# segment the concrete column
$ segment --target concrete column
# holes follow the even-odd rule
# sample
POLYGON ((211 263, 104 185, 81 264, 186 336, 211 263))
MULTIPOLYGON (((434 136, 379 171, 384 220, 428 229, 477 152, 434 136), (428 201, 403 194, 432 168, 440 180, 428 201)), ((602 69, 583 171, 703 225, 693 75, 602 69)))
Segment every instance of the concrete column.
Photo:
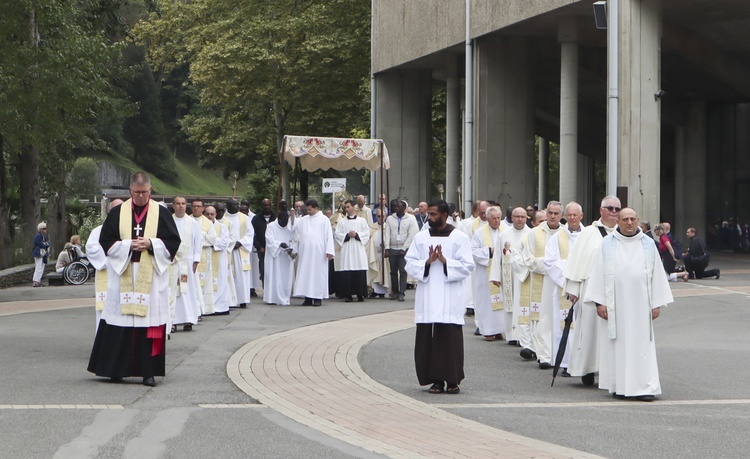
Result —
POLYGON ((539 172, 538 177, 538 199, 539 209, 544 208, 549 199, 548 191, 549 175, 549 141, 543 137, 539 137, 538 140, 539 145, 538 164, 538 168, 539 172))
POLYGON ((462 148, 461 143, 462 123, 461 100, 461 83, 459 78, 455 77, 447 78, 446 105, 446 168, 445 201, 451 203, 458 203, 458 197, 457 188, 461 182, 461 160, 462 148))
POLYGON ((619 109, 619 165, 618 184, 627 187, 627 203, 637 211, 642 219, 654 222, 659 221, 660 209, 660 140, 661 130, 660 103, 654 96, 660 88, 660 53, 661 19, 658 0, 619 0, 619 7, 619 109))
POLYGON ((577 162, 578 152, 578 60, 577 23, 575 18, 565 18, 559 23, 558 38, 561 44, 560 126, 560 153, 559 176, 559 193, 560 201, 564 204, 577 199, 578 168, 577 162))
POLYGON ((399 198, 407 200, 412 207, 420 201, 429 199, 431 180, 431 111, 432 79, 430 70, 390 71, 376 76, 377 92, 376 137, 384 140, 389 152, 392 167, 389 171, 389 184, 388 195, 390 199, 399 198))
MULTIPOLYGON (((688 115, 687 125, 678 129, 675 177, 676 181, 675 200, 675 221, 673 226, 683 232, 690 227, 694 227, 705 242, 707 227, 706 217, 707 209, 706 196, 707 192, 706 185, 706 107, 704 103, 697 102, 691 105, 688 115)), ((681 237, 682 233, 677 235, 681 237)))
POLYGON ((477 68, 475 89, 476 98, 474 174, 475 199, 494 199, 505 208, 509 206, 522 206, 533 202, 536 184, 528 178, 534 177, 535 153, 533 79, 530 75, 527 40, 519 37, 486 36, 476 40, 475 59, 477 68))

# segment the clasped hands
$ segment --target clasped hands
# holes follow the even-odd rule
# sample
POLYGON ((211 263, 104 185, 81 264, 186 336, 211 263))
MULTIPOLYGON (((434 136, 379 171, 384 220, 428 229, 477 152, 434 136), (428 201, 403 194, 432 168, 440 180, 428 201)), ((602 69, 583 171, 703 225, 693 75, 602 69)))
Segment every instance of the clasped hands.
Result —
POLYGON ((434 247, 431 244, 429 247, 429 256, 426 263, 429 265, 438 260, 445 264, 446 264, 446 260, 442 253, 442 246, 438 245, 434 247))
POLYGON ((151 240, 148 238, 140 237, 140 235, 137 239, 133 239, 131 243, 131 250, 135 252, 141 252, 149 250, 152 246, 151 240))

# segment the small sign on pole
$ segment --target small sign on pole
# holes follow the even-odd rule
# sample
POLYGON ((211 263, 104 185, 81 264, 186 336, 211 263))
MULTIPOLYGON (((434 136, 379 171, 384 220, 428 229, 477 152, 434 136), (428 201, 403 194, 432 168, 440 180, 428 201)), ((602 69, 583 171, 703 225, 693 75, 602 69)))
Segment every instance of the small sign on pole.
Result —
POLYGON ((341 191, 346 188, 346 178, 323 178, 322 181, 322 192, 327 194, 341 191))

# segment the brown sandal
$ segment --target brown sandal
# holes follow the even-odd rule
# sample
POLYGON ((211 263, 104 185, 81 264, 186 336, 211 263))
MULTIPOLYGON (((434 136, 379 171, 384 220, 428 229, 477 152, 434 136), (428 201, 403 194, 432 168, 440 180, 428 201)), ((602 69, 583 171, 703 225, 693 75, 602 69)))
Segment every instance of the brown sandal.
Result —
POLYGON ((458 394, 460 391, 460 389, 458 385, 448 385, 446 392, 448 394, 458 394))
POLYGON ((444 386, 442 382, 440 383, 435 383, 430 387, 431 388, 427 391, 432 394, 439 394, 444 392, 444 386))

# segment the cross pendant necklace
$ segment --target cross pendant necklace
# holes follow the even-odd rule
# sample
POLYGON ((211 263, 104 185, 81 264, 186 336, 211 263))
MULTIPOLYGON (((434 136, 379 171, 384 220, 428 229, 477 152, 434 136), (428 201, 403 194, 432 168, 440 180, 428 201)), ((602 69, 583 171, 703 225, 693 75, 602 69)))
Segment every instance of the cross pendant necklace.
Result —
POLYGON ((140 237, 140 234, 143 229, 140 224, 144 219, 149 206, 148 202, 141 211, 140 214, 136 211, 134 203, 132 206, 133 215, 137 225, 133 228, 136 233, 136 237, 140 237))
POLYGON ((143 227, 142 229, 139 222, 137 225, 137 226, 134 227, 134 229, 136 233, 136 237, 139 237, 140 235, 140 231, 142 231, 143 227))

